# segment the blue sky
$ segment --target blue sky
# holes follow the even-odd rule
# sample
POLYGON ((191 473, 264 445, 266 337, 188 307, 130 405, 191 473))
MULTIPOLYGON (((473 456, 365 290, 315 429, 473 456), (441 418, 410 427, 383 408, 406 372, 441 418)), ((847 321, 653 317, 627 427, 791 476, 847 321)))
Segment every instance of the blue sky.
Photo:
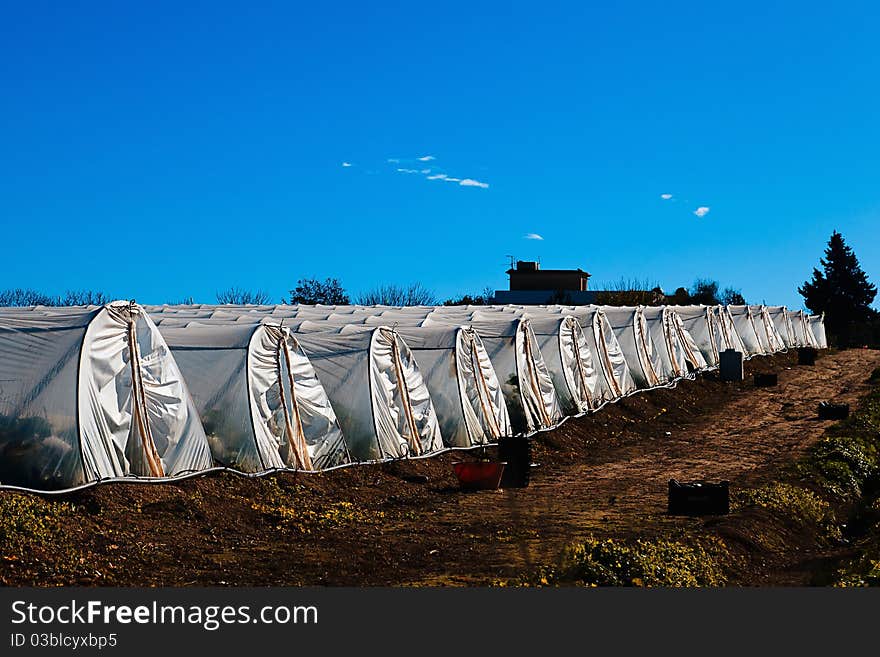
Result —
POLYGON ((842 231, 873 281, 880 279, 880 120, 879 6, 875 3, 675 3, 235 3, 62 3, 38 1, 0 5, 0 214, 7 240, 0 263, 0 287, 27 286, 57 293, 69 288, 97 288, 121 297, 159 303, 191 296, 206 303, 229 285, 265 290, 279 300, 300 276, 337 276, 353 294, 381 283, 421 282, 441 296, 506 286, 507 255, 540 260, 545 268, 582 267, 593 274, 593 288, 622 277, 653 280, 669 290, 706 275, 742 289, 748 301, 802 305, 795 287, 808 277, 833 229, 842 231))

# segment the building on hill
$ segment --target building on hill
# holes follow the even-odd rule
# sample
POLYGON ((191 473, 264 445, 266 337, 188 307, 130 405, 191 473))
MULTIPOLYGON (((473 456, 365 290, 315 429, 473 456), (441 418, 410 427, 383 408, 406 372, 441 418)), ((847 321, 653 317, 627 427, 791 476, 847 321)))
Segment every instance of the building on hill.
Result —
POLYGON ((588 286, 591 275, 582 269, 553 269, 541 270, 540 263, 533 261, 516 261, 515 266, 505 272, 509 275, 509 290, 496 290, 494 296, 494 303, 503 304, 541 305, 546 304, 579 305, 597 304, 612 305, 657 305, 665 303, 667 298, 660 288, 649 290, 622 289, 618 290, 590 290, 588 286))
POLYGON ((497 304, 541 304, 556 303, 578 305, 594 303, 597 292, 588 290, 590 274, 579 268, 573 270, 553 269, 541 270, 540 263, 533 261, 517 261, 515 267, 506 271, 509 276, 509 290, 496 290, 494 299, 497 304))

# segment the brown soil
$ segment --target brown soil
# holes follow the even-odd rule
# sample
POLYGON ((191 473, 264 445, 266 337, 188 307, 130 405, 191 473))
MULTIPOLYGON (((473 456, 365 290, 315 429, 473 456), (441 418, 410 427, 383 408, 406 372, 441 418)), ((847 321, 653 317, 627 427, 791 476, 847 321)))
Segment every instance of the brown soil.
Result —
MULTIPOLYGON (((795 353, 748 361, 744 383, 721 383, 714 372, 675 386, 639 394, 535 437, 533 478, 528 488, 467 493, 460 491, 451 468, 452 461, 477 458, 476 453, 447 453, 433 458, 344 469, 322 474, 284 474, 250 479, 226 473, 199 477, 171 485, 106 484, 63 498, 75 507, 59 541, 74 554, 74 567, 55 563, 58 546, 37 547, 29 558, 0 562, 0 582, 15 585, 81 584, 86 585, 486 585, 556 561, 564 547, 587 535, 625 537, 711 530, 733 541, 743 554, 751 550, 749 534, 761 520, 761 509, 754 510, 747 530, 732 519, 675 518, 665 514, 667 480, 730 480, 732 490, 768 481, 818 439, 830 423, 816 419, 816 404, 829 399, 854 403, 868 391, 867 377, 880 363, 879 351, 853 350, 822 355, 814 367, 798 366, 795 353), (754 388, 750 375, 758 371, 779 373, 778 387, 754 388)), ((763 562, 754 559, 734 579, 745 584, 795 584, 808 582, 812 559, 807 538, 792 534, 778 537, 791 547, 790 559, 763 562)))

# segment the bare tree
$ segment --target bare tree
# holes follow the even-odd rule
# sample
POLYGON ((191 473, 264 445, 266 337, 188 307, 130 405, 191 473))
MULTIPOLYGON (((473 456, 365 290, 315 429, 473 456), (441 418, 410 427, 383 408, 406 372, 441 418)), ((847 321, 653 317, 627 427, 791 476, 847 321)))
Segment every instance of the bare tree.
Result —
POLYGON ((7 307, 22 307, 40 305, 57 305, 57 298, 49 296, 32 289, 13 288, 0 291, 0 306, 7 307))
POLYGON ((271 296, 266 292, 261 290, 255 291, 245 290, 234 286, 225 290, 216 292, 216 297, 219 304, 248 305, 264 305, 269 303, 271 296))
POLYGON ((112 301, 107 294, 101 291, 85 290, 68 290, 60 300, 59 305, 66 306, 73 306, 104 305, 112 301))
POLYGON ((166 302, 166 305, 195 305, 194 296, 188 296, 178 299, 173 299, 166 302))
POLYGON ((629 278, 621 277, 619 280, 606 284, 604 290, 597 292, 596 303, 602 305, 657 305, 666 303, 665 297, 659 285, 655 282, 645 279, 629 278))
POLYGON ((434 292, 426 288, 420 283, 414 283, 407 286, 402 286, 394 284, 382 285, 362 294, 358 298, 358 303, 364 305, 412 306, 423 305, 435 305, 437 300, 434 292))
POLYGON ((110 297, 102 291, 86 290, 67 290, 64 295, 56 296, 48 295, 32 289, 17 288, 0 291, 0 306, 33 306, 37 305, 52 306, 105 305, 111 301, 110 297))

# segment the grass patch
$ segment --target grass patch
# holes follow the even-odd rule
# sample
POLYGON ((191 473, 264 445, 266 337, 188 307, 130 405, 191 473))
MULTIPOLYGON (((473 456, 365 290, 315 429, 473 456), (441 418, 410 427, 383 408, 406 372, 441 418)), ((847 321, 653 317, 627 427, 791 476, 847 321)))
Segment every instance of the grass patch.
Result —
POLYGON ((0 552, 6 555, 12 552, 20 552, 33 546, 51 542, 59 533, 62 526, 72 510, 72 506, 65 502, 50 501, 33 495, 14 493, 2 493, 0 497, 0 552))
POLYGON ((0 492, 0 585, 8 584, 10 575, 14 574, 16 581, 23 581, 32 586, 41 586, 60 580, 64 581, 75 575, 87 559, 74 548, 66 531, 75 524, 74 506, 69 503, 28 494, 0 492))
POLYGON ((799 464, 798 469, 802 477, 818 483, 823 489, 834 496, 847 498, 861 495, 865 482, 878 471, 878 442, 876 437, 867 435, 865 431, 849 435, 835 435, 827 436, 813 446, 799 464))
POLYGON ((785 482, 774 482, 758 488, 740 491, 735 497, 734 509, 754 506, 767 509, 780 516, 791 518, 806 527, 816 528, 823 538, 836 540, 841 537, 841 531, 835 514, 830 503, 811 490, 785 482))
POLYGON ((836 573, 836 577, 834 582, 834 586, 841 587, 873 587, 880 586, 880 558, 873 558, 868 555, 862 555, 861 557, 850 562, 836 573))
POLYGON ((556 568, 544 568, 533 578, 515 583, 526 586, 552 586, 565 585, 598 586, 675 587, 722 586, 727 582, 722 564, 728 556, 726 547, 720 539, 708 537, 685 544, 677 541, 661 539, 640 539, 629 541, 610 538, 600 540, 591 536, 583 543, 571 547, 565 552, 561 565, 556 568))
POLYGON ((384 519, 385 514, 381 511, 367 511, 350 502, 340 501, 315 508, 307 507, 305 501, 294 499, 282 489, 276 480, 267 480, 268 491, 264 500, 252 503, 251 507, 265 516, 279 529, 289 529, 301 534, 309 534, 316 530, 349 526, 356 524, 375 524, 384 519))

